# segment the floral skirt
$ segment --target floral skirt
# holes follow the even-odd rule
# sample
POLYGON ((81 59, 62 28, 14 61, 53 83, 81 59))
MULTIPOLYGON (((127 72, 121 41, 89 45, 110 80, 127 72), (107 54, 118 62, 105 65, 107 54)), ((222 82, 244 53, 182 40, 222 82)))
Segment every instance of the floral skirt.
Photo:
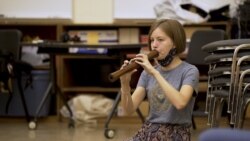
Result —
POLYGON ((147 122, 145 123, 144 123, 140 130, 137 133, 137 134, 127 141, 190 141, 191 139, 191 133, 190 128, 191 126, 182 125, 172 124, 165 124, 151 123, 147 122))

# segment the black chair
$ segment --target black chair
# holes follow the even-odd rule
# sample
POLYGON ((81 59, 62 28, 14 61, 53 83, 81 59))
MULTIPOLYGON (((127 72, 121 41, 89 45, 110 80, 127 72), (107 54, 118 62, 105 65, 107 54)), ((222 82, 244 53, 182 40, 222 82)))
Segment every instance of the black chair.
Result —
POLYGON ((210 67, 208 74, 209 74, 208 85, 208 89, 206 101, 206 111, 208 114, 208 124, 212 127, 218 126, 220 117, 221 115, 224 102, 227 102, 228 107, 227 112, 229 113, 230 123, 232 127, 235 122, 235 110, 236 92, 239 86, 239 76, 241 75, 241 71, 243 71, 250 68, 249 61, 243 62, 246 61, 239 58, 241 58, 249 54, 250 54, 249 45, 246 43, 250 43, 250 39, 234 39, 230 40, 226 40, 213 42, 206 45, 202 47, 202 50, 211 54, 205 58, 205 62, 209 63, 210 67))
MULTIPOLYGON (((212 29, 210 30, 199 30, 195 31, 191 37, 190 42, 188 46, 188 53, 185 59, 185 61, 186 61, 194 65, 199 69, 200 75, 200 80, 199 80, 201 85, 199 88, 199 92, 206 92, 207 90, 208 89, 201 84, 207 84, 207 73, 209 69, 209 65, 204 61, 204 58, 208 56, 210 54, 201 50, 202 46, 212 42, 227 39, 226 34, 224 30, 216 29, 212 29)), ((195 130, 196 126, 193 119, 193 127, 195 130)))
MULTIPOLYGON (((195 31, 191 37, 190 44, 189 42, 188 49, 188 53, 185 59, 185 61, 186 61, 194 65, 199 69, 200 75, 200 85, 203 82, 207 83, 207 79, 208 79, 207 73, 209 69, 209 64, 204 61, 204 58, 208 56, 209 54, 209 53, 202 50, 201 48, 205 45, 212 42, 222 40, 228 39, 224 30, 216 29, 212 29, 210 30, 199 30, 195 31)), ((199 92, 206 92, 207 90, 207 88, 200 87, 199 90, 199 92)))
POLYGON ((23 75, 27 75, 29 79, 27 79, 26 84, 31 83, 32 79, 31 75, 31 71, 33 67, 29 64, 20 60, 20 56, 21 46, 20 44, 22 35, 21 31, 14 29, 7 29, 3 30, 0 30, 0 66, 1 64, 0 80, 2 83, 2 90, 5 90, 4 89, 10 94, 7 102, 6 109, 6 113, 8 113, 8 110, 10 102, 12 98, 13 93, 13 89, 12 87, 15 82, 17 82, 17 84, 19 92, 23 106, 26 117, 27 122, 31 121, 30 120, 30 117, 26 103, 23 90, 23 86, 25 86, 26 85, 21 83, 23 83, 22 78, 23 75))
POLYGON ((188 53, 185 59, 188 62, 195 65, 200 66, 207 66, 209 65, 205 62, 204 58, 211 54, 202 50, 202 47, 207 44, 216 41, 228 39, 227 38, 225 31, 220 29, 212 29, 210 30, 197 30, 192 34, 189 45, 188 49, 188 53))
MULTIPOLYGON (((250 69, 249 60, 246 59, 246 56, 243 56, 236 60, 238 60, 236 66, 234 65, 226 65, 226 64, 225 60, 224 62, 223 60, 224 66, 217 66, 212 70, 208 71, 211 78, 209 85, 210 90, 208 94, 209 98, 210 96, 210 101, 209 106, 210 108, 208 117, 209 121, 208 123, 213 127, 218 126, 219 124, 219 120, 222 113, 222 109, 225 102, 229 103, 227 105, 231 107, 231 111, 227 111, 229 115, 229 120, 232 127, 234 127, 235 126, 236 116, 238 101, 238 93, 240 93, 241 89, 241 88, 245 86, 243 84, 250 81, 249 77, 245 77, 246 76, 241 73, 246 70, 250 69), (241 78, 244 77, 244 82, 239 78, 243 79, 241 78)), ((234 64, 229 61, 228 63, 234 64)))

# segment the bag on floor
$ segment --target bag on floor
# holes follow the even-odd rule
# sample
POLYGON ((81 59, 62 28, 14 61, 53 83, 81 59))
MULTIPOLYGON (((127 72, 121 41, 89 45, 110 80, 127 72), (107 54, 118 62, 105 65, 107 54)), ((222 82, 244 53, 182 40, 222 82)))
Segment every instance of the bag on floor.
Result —
MULTIPOLYGON (((91 95, 84 94, 75 97, 68 102, 69 105, 73 113, 73 118, 75 121, 82 122, 90 122, 94 120, 99 117, 107 117, 110 112, 113 105, 114 100, 105 97, 102 95, 91 94, 91 95)), ((60 111, 63 116, 68 118, 69 116, 70 118, 69 113, 66 107, 67 106, 63 106, 60 111)))

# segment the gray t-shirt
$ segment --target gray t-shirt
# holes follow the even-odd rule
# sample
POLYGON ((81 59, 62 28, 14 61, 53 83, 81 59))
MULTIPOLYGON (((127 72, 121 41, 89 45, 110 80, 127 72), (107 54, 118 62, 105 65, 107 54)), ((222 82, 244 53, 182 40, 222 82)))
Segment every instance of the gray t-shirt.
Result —
POLYGON ((147 118, 148 121, 154 123, 161 123, 182 124, 186 124, 191 125, 192 120, 192 113, 195 100, 195 97, 198 93, 199 76, 199 72, 197 68, 195 66, 183 61, 180 65, 173 69, 168 71, 163 71, 159 65, 154 66, 166 80, 174 87, 179 91, 183 84, 184 85, 189 85, 193 87, 194 91, 194 95, 191 99, 187 106, 183 109, 182 110, 178 110, 170 103, 157 82, 156 81, 154 77, 150 75, 145 71, 143 71, 139 79, 137 86, 141 86, 145 88, 150 107, 149 115, 147 118))

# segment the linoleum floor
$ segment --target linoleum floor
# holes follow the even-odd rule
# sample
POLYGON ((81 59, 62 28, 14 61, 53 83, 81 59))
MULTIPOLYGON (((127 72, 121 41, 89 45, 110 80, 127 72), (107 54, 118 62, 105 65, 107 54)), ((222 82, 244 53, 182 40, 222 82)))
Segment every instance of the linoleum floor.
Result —
MULTIPOLYGON (((75 128, 68 128, 68 120, 64 119, 61 121, 59 121, 57 116, 50 116, 48 117, 39 118, 37 122, 37 129, 33 130, 30 130, 27 123, 24 118, 12 118, 0 117, 0 141, 122 141, 127 138, 131 136, 139 129, 141 125, 141 120, 137 117, 128 118, 122 117, 114 117, 111 121, 109 125, 109 129, 115 129, 115 135, 113 139, 107 139, 104 135, 104 126, 107 118, 102 118, 97 120, 97 122, 91 123, 75 123, 75 128)), ((205 130, 209 128, 207 125, 207 120, 205 116, 198 117, 194 117, 197 128, 196 130, 192 130, 192 141, 196 141, 200 133, 205 130)), ((220 123, 220 127, 229 127, 227 123, 227 119, 223 118, 220 123)), ((244 128, 248 130, 250 129, 250 119, 247 119, 245 123, 244 128)))

